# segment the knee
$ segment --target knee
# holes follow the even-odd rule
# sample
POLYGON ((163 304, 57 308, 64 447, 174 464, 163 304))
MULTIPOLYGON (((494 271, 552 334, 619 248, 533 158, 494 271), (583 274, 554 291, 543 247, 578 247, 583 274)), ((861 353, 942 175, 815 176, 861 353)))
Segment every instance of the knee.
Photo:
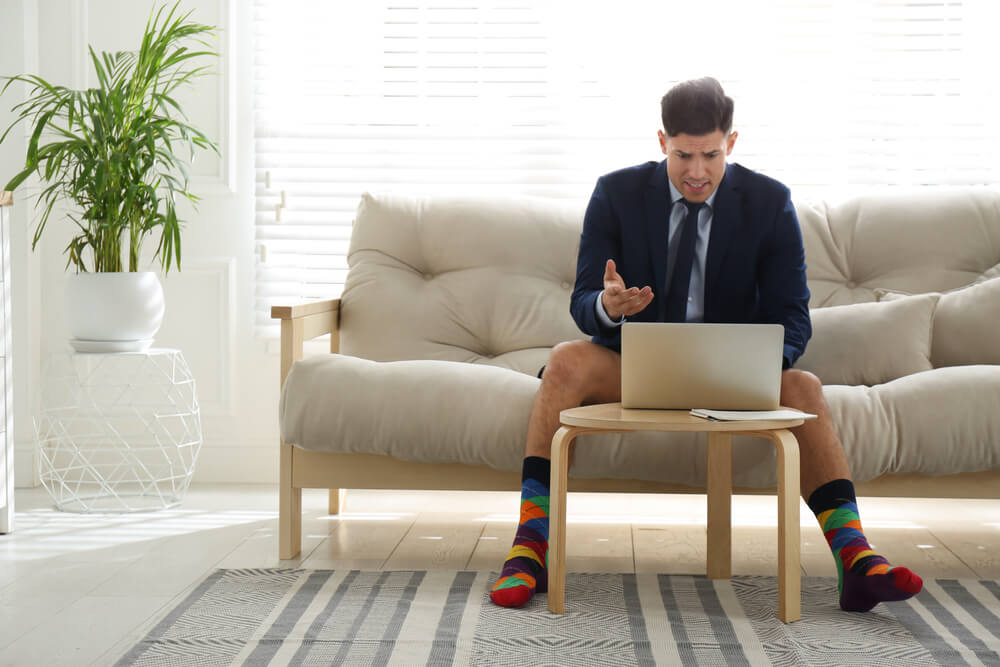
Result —
POLYGON ((561 343, 553 347, 545 366, 545 372, 542 376, 542 382, 562 385, 573 384, 580 374, 580 366, 583 361, 583 341, 574 340, 561 343))
POLYGON ((784 405, 810 411, 816 410, 823 402, 822 384, 819 378, 811 372, 794 369, 788 369, 782 373, 780 396, 780 402, 784 405))
POLYGON ((584 373, 583 367, 586 360, 584 348, 587 343, 583 341, 570 341, 557 344, 552 350, 548 359, 542 379, 544 384, 566 387, 571 387, 579 384, 584 373))

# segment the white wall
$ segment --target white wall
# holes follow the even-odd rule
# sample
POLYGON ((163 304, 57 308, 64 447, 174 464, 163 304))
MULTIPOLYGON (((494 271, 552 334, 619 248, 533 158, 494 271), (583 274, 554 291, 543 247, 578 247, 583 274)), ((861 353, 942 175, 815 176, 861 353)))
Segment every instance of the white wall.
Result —
MULTIPOLYGON (((32 416, 37 411, 37 399, 34 389, 37 385, 40 354, 39 334, 40 326, 40 256, 29 252, 31 238, 27 222, 30 211, 22 192, 17 192, 10 231, 11 239, 12 308, 13 330, 12 342, 14 393, 15 480, 18 485, 33 485, 35 481, 32 416)), ((0 0, 0 75, 10 75, 35 70, 37 66, 37 26, 35 4, 29 0, 0 0)), ((23 163, 26 138, 22 128, 15 128, 0 147, 0 189, 14 175, 23 163)), ((13 86, 0 100, 0 126, 5 130, 13 118, 10 108, 23 99, 23 89, 13 86)))
MULTIPOLYGON (((154 345, 181 348, 195 376, 202 413, 204 443, 196 471, 195 481, 277 482, 277 442, 278 356, 253 335, 254 274, 252 91, 252 51, 246 38, 252 28, 250 3, 237 0, 183 0, 182 10, 194 10, 193 19, 220 27, 218 75, 200 80, 197 89, 184 96, 191 120, 220 144, 221 158, 203 152, 194 166, 191 190, 203 198, 197 210, 184 209, 183 270, 162 277, 168 309, 154 345)), ((10 15, 25 26, 22 42, 2 40, 0 74, 35 72, 52 81, 76 87, 92 85, 86 44, 98 51, 137 48, 152 0, 0 0, 3 38, 20 31, 5 19, 10 15)), ((18 486, 32 483, 32 417, 37 409, 37 385, 47 359, 68 349, 62 305, 66 262, 62 251, 71 235, 69 227, 53 217, 36 254, 29 253, 30 227, 23 186, 16 195, 15 222, 18 237, 12 240, 15 299, 14 332, 16 437, 18 445, 18 486)), ((23 158, 23 138, 15 137, 0 148, 0 181, 7 182, 23 158)), ((0 108, 7 110, 15 102, 6 95, 0 99, 0 108)), ((146 241, 146 254, 151 258, 157 238, 146 241)), ((0 121, 10 113, 0 110, 0 121)))

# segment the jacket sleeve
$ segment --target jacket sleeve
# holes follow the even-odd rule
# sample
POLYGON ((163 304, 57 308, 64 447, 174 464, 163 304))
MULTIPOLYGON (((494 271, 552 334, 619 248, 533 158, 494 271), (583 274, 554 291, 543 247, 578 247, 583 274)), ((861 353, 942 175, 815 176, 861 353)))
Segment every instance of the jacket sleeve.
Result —
POLYGON ((621 252, 621 243, 619 222, 610 203, 602 177, 598 180, 585 213, 579 251, 575 284, 570 303, 571 314, 581 331, 592 336, 613 335, 618 327, 607 327, 601 323, 596 314, 596 301, 604 287, 603 277, 607 259, 613 259, 620 264, 621 252))
POLYGON ((800 226, 788 190, 784 189, 781 207, 777 215, 771 238, 759 265, 759 302, 762 321, 781 323, 784 327, 784 368, 791 367, 803 353, 812 331, 808 305, 810 296, 806 278, 805 253, 800 226))

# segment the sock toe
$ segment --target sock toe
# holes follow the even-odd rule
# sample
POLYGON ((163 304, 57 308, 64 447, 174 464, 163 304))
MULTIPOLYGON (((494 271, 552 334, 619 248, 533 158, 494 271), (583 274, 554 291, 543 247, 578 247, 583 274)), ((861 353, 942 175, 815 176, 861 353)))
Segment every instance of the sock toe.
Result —
POLYGON ((866 612, 881 602, 903 601, 910 598, 922 589, 922 579, 906 568, 898 567, 886 574, 866 575, 847 572, 844 576, 839 606, 845 611, 866 612))
POLYGON ((527 603, 533 595, 531 587, 523 585, 490 591, 490 599, 497 605, 505 607, 520 607, 527 603))
POLYGON ((921 592, 923 583, 922 578, 917 575, 905 567, 895 567, 890 572, 893 578, 895 586, 899 589, 906 592, 911 596, 921 592))

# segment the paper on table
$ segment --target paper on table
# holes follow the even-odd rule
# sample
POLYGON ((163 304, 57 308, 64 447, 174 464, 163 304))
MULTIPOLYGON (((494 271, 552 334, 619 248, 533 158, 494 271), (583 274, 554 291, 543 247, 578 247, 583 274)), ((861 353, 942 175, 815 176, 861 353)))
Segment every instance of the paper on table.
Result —
POLYGON ((731 411, 700 409, 691 409, 690 414, 715 421, 756 421, 779 420, 812 419, 818 416, 796 410, 788 409, 765 411, 731 411))

